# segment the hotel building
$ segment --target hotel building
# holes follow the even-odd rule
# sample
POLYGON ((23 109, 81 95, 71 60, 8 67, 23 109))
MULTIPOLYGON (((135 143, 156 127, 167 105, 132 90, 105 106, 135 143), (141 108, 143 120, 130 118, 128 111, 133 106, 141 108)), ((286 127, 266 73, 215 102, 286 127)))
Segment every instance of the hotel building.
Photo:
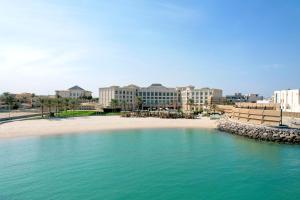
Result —
POLYGON ((143 107, 147 109, 150 108, 166 108, 177 109, 180 105, 180 100, 178 91, 174 88, 167 88, 160 84, 153 84, 151 85, 152 86, 139 88, 138 92, 138 96, 142 97, 143 103, 143 107))
POLYGON ((99 88, 99 102, 100 106, 105 107, 110 107, 113 99, 117 101, 119 107, 123 110, 133 110, 137 109, 137 98, 139 97, 142 101, 142 105, 143 109, 147 109, 152 108, 150 109, 167 108, 177 108, 179 105, 179 99, 178 94, 175 88, 169 88, 165 87, 160 84, 153 84, 148 87, 140 87, 133 85, 126 86, 124 87, 114 86, 103 88, 99 88))
POLYGON ((221 98, 223 93, 221 89, 202 88, 198 89, 193 86, 189 86, 184 88, 182 87, 177 89, 180 91, 181 100, 182 110, 185 111, 189 110, 194 111, 196 111, 208 106, 209 102, 209 98, 213 97, 217 97, 221 98))
POLYGON ((134 110, 136 106, 136 99, 138 92, 139 87, 138 87, 134 85, 130 85, 124 87, 114 86, 102 88, 99 88, 99 103, 101 107, 106 108, 111 107, 111 103, 113 99, 117 101, 117 106, 121 108, 123 110, 134 110))
POLYGON ((137 98, 140 98, 142 101, 142 109, 155 109, 164 108, 177 109, 182 108, 183 112, 191 109, 196 110, 201 108, 206 105, 210 96, 222 96, 222 90, 216 89, 204 88, 200 89, 196 89, 192 86, 185 87, 169 88, 164 86, 160 84, 153 84, 148 87, 140 87, 133 85, 126 86, 124 87, 114 86, 102 88, 99 88, 99 102, 100 106, 105 107, 111 107, 111 103, 113 99, 117 101, 119 107, 123 110, 133 110, 137 109, 137 98), (191 98, 193 103, 193 105, 189 104, 191 98))
POLYGON ((294 90, 289 89, 287 90, 274 91, 274 103, 279 104, 282 110, 288 112, 300 112, 300 89, 292 89, 294 90))
POLYGON ((55 91, 56 96, 58 96, 64 98, 75 98, 90 97, 92 96, 92 92, 85 90, 78 86, 73 86, 75 87, 72 87, 67 90, 59 90, 55 91))

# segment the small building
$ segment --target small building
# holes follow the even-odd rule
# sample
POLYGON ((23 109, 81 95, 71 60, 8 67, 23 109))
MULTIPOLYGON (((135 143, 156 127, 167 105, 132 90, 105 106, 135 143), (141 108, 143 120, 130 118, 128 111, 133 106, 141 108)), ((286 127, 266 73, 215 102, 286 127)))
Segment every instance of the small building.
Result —
POLYGON ((78 86, 74 86, 72 87, 67 90, 59 90, 55 91, 57 97, 58 96, 64 98, 91 98, 92 96, 92 92, 90 91, 85 90, 78 86))
POLYGON ((280 104, 281 109, 286 112, 300 112, 300 89, 290 89, 286 90, 274 91, 274 103, 276 103, 280 104))
POLYGON ((233 95, 227 95, 226 98, 228 102, 234 103, 247 102, 252 103, 256 103, 256 101, 261 100, 263 100, 263 96, 261 96, 258 94, 248 94, 236 93, 233 95))

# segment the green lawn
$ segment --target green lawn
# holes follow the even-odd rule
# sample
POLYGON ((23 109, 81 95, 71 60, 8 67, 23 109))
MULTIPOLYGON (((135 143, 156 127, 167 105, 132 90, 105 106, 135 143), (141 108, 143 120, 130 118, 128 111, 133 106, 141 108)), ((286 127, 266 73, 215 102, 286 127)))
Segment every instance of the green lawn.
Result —
POLYGON ((64 118, 73 117, 77 117, 92 116, 96 116, 94 115, 101 116, 107 116, 120 115, 120 113, 100 113, 96 111, 87 111, 77 110, 71 111, 73 110, 67 110, 69 111, 64 111, 60 112, 55 116, 58 117, 64 118))
POLYGON ((61 118, 70 117, 74 117, 89 116, 96 115, 96 111, 80 111, 76 110, 72 111, 68 110, 70 111, 63 111, 58 113, 57 116, 58 117, 63 117, 61 118))

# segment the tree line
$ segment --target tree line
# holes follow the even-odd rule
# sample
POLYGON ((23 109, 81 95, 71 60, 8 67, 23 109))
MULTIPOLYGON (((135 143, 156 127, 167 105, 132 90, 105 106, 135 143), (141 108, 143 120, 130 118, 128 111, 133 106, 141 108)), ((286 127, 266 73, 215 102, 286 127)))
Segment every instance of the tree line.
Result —
MULTIPOLYGON (((35 98, 35 103, 36 103, 35 107, 40 108, 42 117, 44 117, 45 113, 49 114, 52 113, 56 114, 60 112, 60 111, 75 110, 80 104, 80 100, 78 99, 68 98, 64 98, 57 96, 55 98, 40 96, 36 96, 32 93, 31 99, 35 98)), ((0 95, 0 100, 2 103, 8 107, 9 112, 14 109, 18 109, 19 107, 19 103, 22 103, 22 101, 16 98, 16 95, 6 92, 0 95)))

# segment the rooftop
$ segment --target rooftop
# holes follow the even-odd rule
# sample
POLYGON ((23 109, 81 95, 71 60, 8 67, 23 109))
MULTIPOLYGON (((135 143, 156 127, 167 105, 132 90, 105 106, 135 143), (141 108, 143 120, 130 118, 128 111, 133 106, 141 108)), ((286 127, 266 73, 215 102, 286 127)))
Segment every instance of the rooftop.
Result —
POLYGON ((77 86, 74 86, 68 89, 71 90, 84 90, 84 89, 76 85, 77 86))

